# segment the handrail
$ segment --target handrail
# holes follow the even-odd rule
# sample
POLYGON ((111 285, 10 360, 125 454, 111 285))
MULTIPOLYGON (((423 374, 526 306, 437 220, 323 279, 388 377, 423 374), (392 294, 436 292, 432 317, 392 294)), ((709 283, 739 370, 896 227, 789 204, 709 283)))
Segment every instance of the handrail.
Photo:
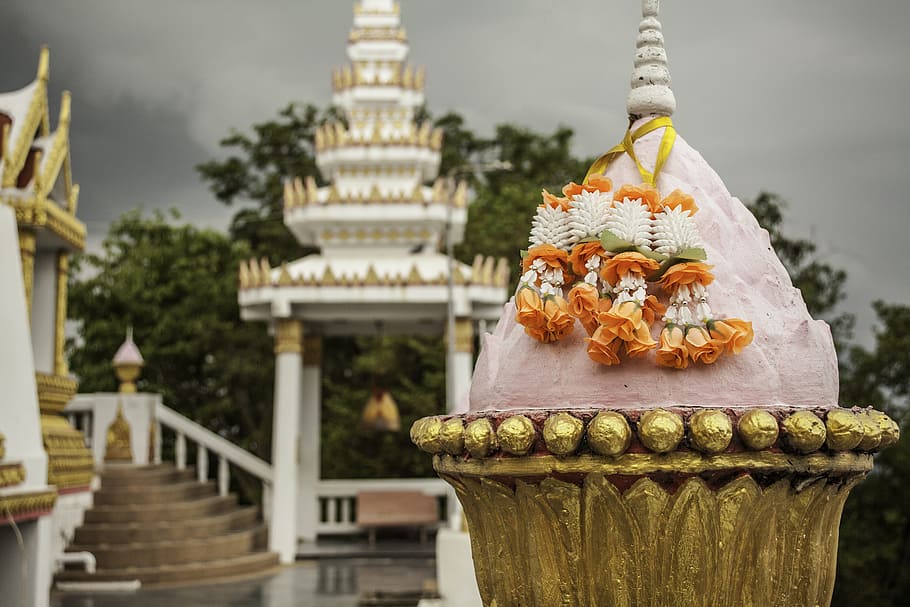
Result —
POLYGON ((316 491, 318 497, 340 497, 353 496, 362 491, 377 491, 404 490, 419 491, 426 494, 439 496, 447 494, 447 484, 440 478, 428 478, 382 479, 323 479, 318 481, 316 491))
POLYGON ((183 435, 199 445, 226 459, 235 466, 246 471, 267 483, 272 484, 274 479, 272 466, 268 463, 209 430, 159 402, 156 406, 156 420, 176 432, 183 435))

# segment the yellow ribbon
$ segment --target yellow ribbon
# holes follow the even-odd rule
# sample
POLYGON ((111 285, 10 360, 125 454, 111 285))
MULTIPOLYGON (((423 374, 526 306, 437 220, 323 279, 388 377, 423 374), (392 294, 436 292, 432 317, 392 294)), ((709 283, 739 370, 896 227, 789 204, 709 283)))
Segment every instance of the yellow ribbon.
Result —
POLYGON ((658 176, 671 152, 676 140, 676 131, 670 117, 664 116, 653 119, 632 132, 628 129, 622 142, 596 160, 587 172, 583 183, 587 183, 591 175, 602 174, 613 161, 624 153, 629 155, 635 163, 644 182, 655 186, 658 176), (660 128, 665 128, 658 152, 653 172, 646 169, 639 160, 634 149, 634 143, 643 137, 660 128))

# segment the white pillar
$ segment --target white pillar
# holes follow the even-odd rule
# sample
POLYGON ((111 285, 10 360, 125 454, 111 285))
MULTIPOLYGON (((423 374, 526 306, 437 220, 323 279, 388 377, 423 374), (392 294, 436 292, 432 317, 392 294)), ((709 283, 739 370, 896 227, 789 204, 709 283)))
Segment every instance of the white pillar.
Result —
POLYGON ((276 319, 275 324, 275 378, 272 445, 272 464, 274 479, 271 498, 270 530, 269 539, 270 550, 277 552, 283 565, 293 563, 297 552, 297 456, 299 407, 301 396, 302 356, 302 323, 295 319, 276 319))
POLYGON ((460 410, 465 403, 469 393, 473 371, 473 324, 471 318, 458 318, 455 322, 455 330, 454 347, 447 348, 447 382, 449 402, 447 404, 448 413, 452 413, 460 410))
POLYGON ((322 341, 319 336, 309 336, 304 339, 302 386, 300 405, 299 446, 299 461, 297 481, 298 498, 297 537, 303 541, 316 541, 319 518, 319 500, 317 489, 321 474, 321 383, 322 341))

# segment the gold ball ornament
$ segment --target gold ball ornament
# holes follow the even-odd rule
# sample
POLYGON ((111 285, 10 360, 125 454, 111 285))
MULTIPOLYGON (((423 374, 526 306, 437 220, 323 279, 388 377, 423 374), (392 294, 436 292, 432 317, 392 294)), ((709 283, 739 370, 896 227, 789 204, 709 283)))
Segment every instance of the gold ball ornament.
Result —
POLYGON ((878 420, 873 417, 870 412, 866 411, 856 415, 863 425, 864 435, 857 447, 858 450, 868 452, 878 449, 882 441, 882 430, 881 425, 878 420))
POLYGON ((624 416, 618 413, 606 411, 598 414, 588 425, 587 432, 588 444, 595 453, 606 456, 617 456, 622 454, 629 448, 632 432, 628 422, 624 416))
POLYGON ((800 411, 789 416, 783 422, 783 427, 787 444, 793 449, 804 454, 810 453, 819 449, 825 444, 826 436, 826 430, 825 425, 818 416, 809 411, 800 411))
POLYGON ((644 413, 639 420, 639 438, 644 446, 655 453, 666 453, 674 450, 683 438, 685 431, 683 419, 677 414, 661 409, 657 409, 644 413))
POLYGON ((499 426, 496 433, 501 448, 508 453, 515 455, 525 455, 530 449, 533 444, 536 437, 536 432, 533 424, 530 419, 522 415, 515 415, 503 421, 499 426))
POLYGON ((779 436, 779 428, 777 419, 769 412, 757 409, 748 411, 738 421, 737 428, 740 438, 747 447, 753 450, 762 450, 767 449, 774 445, 779 436))
POLYGON ((565 456, 574 453, 578 448, 584 433, 584 425, 582 421, 567 413, 558 413, 549 417, 544 424, 543 435, 547 449, 552 453, 559 456, 565 456))
POLYGON ((704 453, 713 454, 720 453, 727 449, 733 437, 733 425, 726 413, 716 410, 706 410, 695 413, 689 420, 690 435, 693 446, 704 453))
POLYGON ((484 418, 470 422, 466 427, 464 433, 464 443, 465 447, 472 457, 481 459, 486 457, 496 448, 497 444, 496 434, 489 420, 484 418))
POLYGON ((420 436, 421 436, 423 427, 428 418, 420 418, 415 421, 412 425, 409 433, 411 442, 416 445, 418 444, 420 436))
POLYGON ((440 440, 443 451, 451 455, 458 455, 462 453, 464 449, 464 426, 461 418, 453 418, 443 422, 440 434, 440 440))
POLYGON ((879 445, 879 449, 883 449, 894 445, 900 438, 900 427, 896 422, 883 412, 872 410, 870 414, 874 420, 877 420, 881 431, 881 441, 879 445))
POLYGON ((854 449, 860 444, 864 435, 864 426, 860 419, 851 411, 844 409, 834 409, 829 411, 826 418, 827 442, 828 448, 834 451, 846 451, 854 449))
POLYGON ((420 432, 417 438, 417 446, 422 450, 431 454, 439 454, 442 450, 442 440, 441 436, 443 423, 438 417, 433 417, 424 419, 424 423, 420 428, 420 432))

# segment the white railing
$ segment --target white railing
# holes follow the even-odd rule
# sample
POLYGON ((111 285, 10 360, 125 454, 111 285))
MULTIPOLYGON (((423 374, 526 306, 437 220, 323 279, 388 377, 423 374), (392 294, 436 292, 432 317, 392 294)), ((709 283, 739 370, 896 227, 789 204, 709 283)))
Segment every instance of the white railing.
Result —
POLYGON ((356 524, 356 497, 359 492, 370 491, 416 491, 435 496, 439 502, 441 522, 445 522, 447 508, 445 506, 448 495, 448 485, 440 479, 380 479, 320 480, 317 487, 319 521, 316 532, 321 535, 333 535, 362 533, 363 529, 356 524))
POLYGON ((166 406, 157 402, 154 421, 156 425, 154 433, 156 439, 154 447, 154 463, 161 463, 161 443, 162 429, 166 428, 175 433, 175 466, 179 471, 187 468, 187 439, 196 444, 196 465, 197 481, 204 482, 208 481, 209 463, 209 453, 218 457, 217 482, 219 495, 225 496, 229 493, 230 481, 230 464, 247 472, 261 481, 263 485, 263 514, 268 513, 267 503, 270 495, 273 478, 272 468, 268 463, 166 406))

